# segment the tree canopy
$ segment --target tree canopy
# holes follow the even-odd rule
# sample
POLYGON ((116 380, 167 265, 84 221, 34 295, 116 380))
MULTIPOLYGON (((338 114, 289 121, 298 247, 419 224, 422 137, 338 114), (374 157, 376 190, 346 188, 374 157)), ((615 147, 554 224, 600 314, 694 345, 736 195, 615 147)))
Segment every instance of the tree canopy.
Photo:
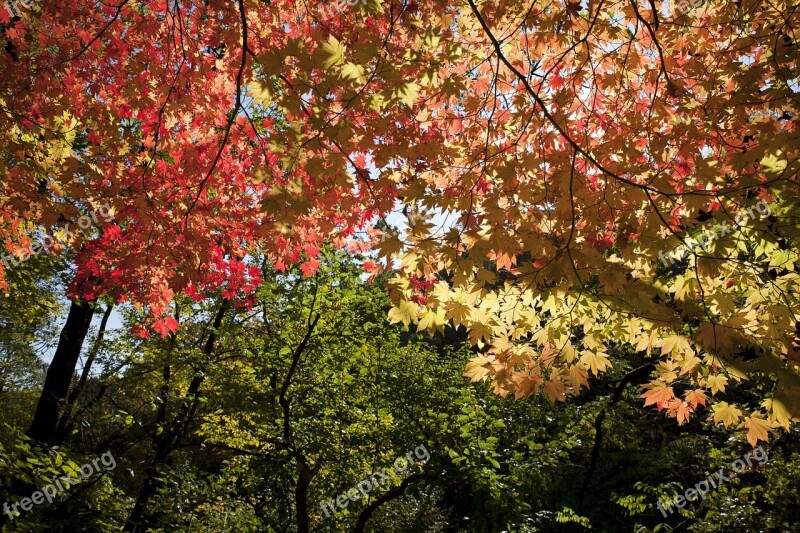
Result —
MULTIPOLYGON (((393 368, 408 354, 443 388, 419 394, 431 404, 463 398, 466 379, 487 384, 501 398, 559 403, 564 411, 610 389, 610 405, 595 412, 598 447, 605 414, 628 393, 645 413, 659 409, 664 425, 727 432, 757 447, 791 434, 800 416, 800 183, 798 9, 793 1, 586 0, 582 1, 370 0, 324 4, 296 0, 55 2, 44 0, 0 5, 0 225, 3 328, 0 392, 19 393, 13 409, 34 413, 26 436, 49 448, 71 442, 83 417, 135 412, 120 406, 158 390, 152 419, 142 426, 151 448, 126 527, 152 524, 158 515, 154 502, 168 484, 161 475, 187 440, 280 457, 293 473, 296 498, 274 517, 261 508, 252 518, 308 528, 316 520, 307 510, 312 483, 345 490, 341 476, 320 466, 347 445, 302 441, 314 431, 336 433, 325 416, 314 429, 312 413, 333 413, 322 391, 336 395, 350 363, 376 388, 384 382, 359 361, 316 345, 319 368, 307 370, 300 359, 319 330, 339 328, 342 350, 360 350, 373 327, 386 342, 393 368), (61 288, 69 301, 65 324, 44 372, 35 348, 53 327, 61 288), (333 292, 342 314, 326 318, 302 289, 309 282, 333 292), (293 415, 288 397, 294 377, 316 390, 293 415), (288 362, 284 387, 267 386, 252 375, 288 362), (127 332, 107 354, 104 333, 115 311, 127 332), (232 377, 225 350, 248 355, 244 375, 232 377), (273 399, 272 418, 253 415, 244 403, 273 399), (219 387, 218 412, 203 412, 207 387, 219 387), (260 308, 264 339, 249 339, 245 332, 260 308), (232 432, 220 436, 199 423, 201 413, 232 432), (232 429, 241 425, 261 428, 252 442, 232 429), (131 397, 106 405, 115 383, 131 397), (404 353, 410 343, 426 347, 428 357, 404 353), (102 313, 100 332, 91 344, 91 324, 102 313), (107 380, 96 381, 91 369, 102 363, 107 380), (38 306, 20 310, 24 298, 40 298, 38 306), (176 369, 177 352, 193 362, 176 369), (128 352, 147 346, 145 357, 128 352)), ((418 445, 405 434, 389 446, 393 453, 418 445)), ((16 470, 12 491, 37 478, 16 470)), ((471 454, 451 448, 441 452, 470 465, 471 454)), ((489 459, 496 443, 482 435, 480 448, 489 459)), ((568 504, 559 519, 584 523, 568 504)), ((436 490, 455 490, 450 470, 436 490)), ((584 488, 590 484, 598 457, 593 451, 584 488)), ((353 521, 361 529, 377 508, 353 521)), ((350 391, 374 400, 375 390, 350 391)), ((268 483, 287 483, 277 470, 268 483)))

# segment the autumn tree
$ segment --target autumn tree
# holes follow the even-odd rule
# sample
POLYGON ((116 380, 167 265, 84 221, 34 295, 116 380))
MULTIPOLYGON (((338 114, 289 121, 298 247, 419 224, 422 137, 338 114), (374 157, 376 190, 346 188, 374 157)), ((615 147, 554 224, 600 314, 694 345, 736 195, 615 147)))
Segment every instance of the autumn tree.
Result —
POLYGON ((402 258, 402 275, 395 280, 393 320, 434 332, 449 321, 466 327, 479 352, 466 373, 475 380, 490 379, 498 394, 525 397, 539 392, 557 401, 586 387, 589 379, 620 363, 608 355, 615 346, 628 346, 645 355, 653 373, 639 376, 645 405, 655 405, 682 424, 698 413, 732 428, 745 428, 752 446, 800 415, 798 368, 798 103, 797 13, 790 2, 707 2, 685 13, 672 2, 615 1, 502 3, 466 0, 433 18, 443 27, 432 36, 440 50, 456 51, 437 76, 457 73, 460 86, 456 93, 428 93, 416 119, 427 126, 429 140, 418 145, 419 160, 384 170, 403 187, 403 200, 434 216, 417 215, 406 236, 389 233, 380 248, 385 256, 402 258), (729 384, 759 376, 775 379, 772 392, 746 402, 728 394, 729 384))
MULTIPOLYGON (((403 5, 393 6, 387 15, 375 4, 335 17, 336 32, 305 6, 249 1, 198 6, 121 0, 117 5, 40 3, 12 17, 6 6, 0 9, 6 52, 2 57, 2 175, 3 236, 8 251, 21 256, 30 247, 34 230, 60 234, 74 253, 76 272, 68 293, 73 303, 29 433, 40 442, 57 444, 55 428, 94 310, 94 300, 103 295, 150 310, 152 330, 164 336, 179 326, 167 313, 167 305, 177 293, 198 294, 223 288, 227 296, 249 293, 259 282, 259 271, 246 268, 241 260, 249 249, 267 253, 279 269, 300 262, 306 275, 315 272, 320 245, 326 238, 341 247, 378 214, 393 208, 393 190, 374 190, 360 139, 382 146, 388 156, 397 142, 410 149, 407 134, 391 109, 408 109, 416 94, 410 80, 406 89, 396 84, 405 77, 416 78, 421 66, 404 54, 418 30, 403 5), (372 71, 352 63, 349 87, 338 87, 344 43, 335 38, 362 26, 357 37, 372 71), (74 231, 77 220, 108 204, 109 218, 98 220, 83 231, 74 231), (342 123, 365 129, 355 138, 342 123), (394 120, 394 132, 384 130, 394 120)), ((62 252, 64 244, 55 244, 50 252, 62 252)))
POLYGON ((12 17, 5 7, 0 12, 5 51, 2 60, 2 234, 10 252, 21 253, 34 229, 58 231, 107 202, 112 217, 67 238, 77 268, 69 294, 75 301, 30 433, 53 444, 53 427, 99 295, 150 309, 152 330, 166 335, 179 326, 166 312, 173 295, 223 290, 229 295, 250 293, 260 278, 240 260, 253 248, 267 253, 278 269, 295 262, 312 275, 323 239, 339 246, 401 202, 414 214, 407 235, 386 231, 379 248, 385 264, 367 264, 374 273, 400 258, 401 274, 395 282, 393 320, 434 332, 448 321, 466 328, 480 353, 467 369, 473 379, 490 379, 498 393, 523 397, 539 392, 560 401, 615 364, 609 348, 622 343, 647 354, 655 369, 646 381, 643 401, 684 422, 700 409, 727 427, 745 427, 753 445, 798 415, 797 260, 797 14, 791 2, 707 2, 688 10, 672 1, 511 2, 370 0, 332 13, 309 3, 241 1, 197 4, 119 0, 118 4, 43 2, 12 17), (743 402, 726 394, 731 383, 757 375, 773 376, 774 390, 757 400, 743 402))

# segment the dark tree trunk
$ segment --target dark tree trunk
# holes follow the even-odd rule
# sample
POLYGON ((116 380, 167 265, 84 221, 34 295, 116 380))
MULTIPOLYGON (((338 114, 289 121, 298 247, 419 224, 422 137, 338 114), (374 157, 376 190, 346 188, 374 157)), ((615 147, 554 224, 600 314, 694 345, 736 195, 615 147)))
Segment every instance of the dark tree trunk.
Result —
POLYGON ((295 491, 295 498, 298 529, 298 533, 309 533, 310 519, 308 511, 308 492, 310 484, 319 469, 319 464, 309 468, 305 462, 302 460, 297 463, 298 479, 295 491))
POLYGON ((75 371, 78 359, 94 313, 94 305, 84 300, 72 301, 66 323, 61 332, 57 349, 47 371, 45 382, 37 406, 34 417, 26 434, 37 442, 51 446, 57 444, 57 427, 60 415, 60 410, 67 396, 75 371))
MULTIPOLYGON (((124 531, 129 532, 146 531, 152 517, 148 516, 147 508, 150 501, 157 493, 163 484, 161 472, 166 465, 172 452, 178 447, 186 434, 200 402, 200 390, 205 378, 205 366, 196 373, 181 403, 181 407, 172 422, 167 425, 167 407, 171 374, 171 368, 168 361, 164 364, 162 388, 157 399, 157 426, 165 428, 159 434, 156 430, 152 437, 154 456, 152 461, 145 471, 145 480, 137 496, 136 502, 125 524, 124 531)), ((214 320, 203 350, 204 355, 209 356, 213 353, 224 316, 229 307, 229 300, 224 300, 214 320)), ((205 365, 210 364, 210 360, 206 359, 205 365)))
MULTIPOLYGON (((151 463, 144 471, 145 481, 138 494, 136 501, 125 526, 125 531, 139 531, 145 520, 145 512, 150 499, 155 496, 160 486, 159 470, 166 462, 171 451, 170 443, 168 442, 169 434, 163 430, 160 434, 156 432, 152 437, 152 442, 154 457, 151 463)), ((169 349, 168 359, 163 368, 162 379, 162 386, 156 399, 157 407, 156 427, 165 428, 167 416, 167 406, 169 398, 169 390, 171 378, 171 366, 169 362, 175 339, 173 335, 173 341, 169 349)))
POLYGON ((438 476, 428 473, 420 473, 418 474, 413 474, 403 480, 399 486, 390 490, 368 505, 360 514, 354 529, 354 533, 363 533, 371 516, 383 505, 403 495, 409 486, 413 483, 419 480, 439 480, 438 476))
POLYGON ((55 440, 58 445, 62 444, 72 427, 77 415, 73 410, 76 402, 83 392, 87 382, 91 368, 104 338, 106 327, 114 305, 109 304, 104 313, 99 328, 98 334, 87 357, 86 363, 83 367, 81 376, 78 382, 69 395, 65 406, 57 427, 55 440))

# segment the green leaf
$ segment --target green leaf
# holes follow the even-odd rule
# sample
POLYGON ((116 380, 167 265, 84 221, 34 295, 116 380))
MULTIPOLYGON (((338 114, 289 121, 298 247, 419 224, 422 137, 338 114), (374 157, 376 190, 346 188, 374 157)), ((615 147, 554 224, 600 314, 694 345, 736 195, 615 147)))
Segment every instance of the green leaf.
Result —
POLYGON ((353 80, 361 82, 365 81, 364 80, 364 68, 360 65, 348 62, 343 65, 340 70, 342 78, 346 80, 353 80))
POLYGON ((395 98, 399 98, 401 102, 402 102, 409 106, 413 105, 417 98, 419 93, 419 86, 416 82, 407 81, 399 84, 395 89, 392 96, 395 98))
POLYGON ((324 58, 324 64, 325 68, 330 68, 335 65, 340 63, 343 59, 345 49, 343 44, 338 41, 333 35, 330 35, 327 43, 323 44, 322 49, 322 54, 324 58))

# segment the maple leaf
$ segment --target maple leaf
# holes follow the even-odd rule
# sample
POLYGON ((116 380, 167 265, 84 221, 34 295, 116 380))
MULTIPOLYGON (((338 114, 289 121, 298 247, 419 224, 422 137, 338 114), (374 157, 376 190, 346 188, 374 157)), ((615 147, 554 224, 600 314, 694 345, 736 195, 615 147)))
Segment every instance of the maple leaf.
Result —
POLYGON ((469 330, 470 339, 474 345, 479 345, 484 341, 490 339, 493 332, 493 320, 489 313, 483 308, 479 309, 473 309, 470 315, 469 330))
POLYGON ((389 311, 388 316, 390 323, 395 323, 402 322, 407 328, 412 321, 416 320, 418 313, 418 305, 412 301, 404 300, 398 303, 396 307, 394 307, 389 311))
POLYGON ((768 154, 761 160, 761 164, 764 168, 768 172, 776 174, 780 174, 787 166, 787 162, 778 155, 776 154, 768 154))
POLYGON ((566 80, 561 74, 559 70, 557 70, 552 73, 548 79, 548 83, 553 89, 557 89, 561 88, 564 84, 566 80))
POLYGON ((588 386, 587 374, 585 369, 578 365, 574 365, 569 369, 570 383, 574 391, 580 391, 584 387, 588 386))
POLYGON ((490 375, 492 364, 495 360, 493 356, 478 355, 470 360, 463 375, 469 378, 474 382, 480 381, 485 379, 490 375))
POLYGON ((427 330, 432 333, 436 331, 443 332, 446 320, 444 309, 438 309, 434 310, 426 309, 422 313, 419 321, 417 325, 417 331, 427 330))
POLYGON ((776 399, 767 399, 761 404, 766 410, 769 415, 770 422, 775 426, 782 427, 786 430, 789 430, 791 415, 789 411, 781 401, 776 399))
POLYGON ((722 422, 726 428, 734 424, 738 423, 742 415, 741 410, 736 407, 725 402, 720 402, 712 406, 714 423, 722 422))
POLYGON ((543 385, 542 390, 546 398, 553 403, 560 401, 565 401, 565 397, 566 389, 563 383, 557 379, 552 379, 547 381, 543 385))
POLYGON ((515 399, 525 398, 529 397, 538 391, 541 381, 542 380, 528 377, 523 377, 515 383, 515 399))
POLYGON ((603 372, 612 365, 606 354, 601 352, 597 353, 589 350, 584 350, 580 358, 580 362, 596 376, 601 372, 603 372))
POLYGON ((668 386, 664 383, 655 381, 644 387, 650 390, 648 390, 639 396, 645 399, 645 407, 655 404, 662 406, 675 397, 674 395, 673 388, 668 386))
POLYGON ((725 375, 717 374, 716 375, 712 375, 707 378, 707 387, 711 389, 712 393, 712 396, 719 392, 724 392, 728 379, 725 375))
POLYGON ((150 339, 150 334, 144 326, 136 325, 131 328, 131 334, 136 337, 144 339, 150 339))
POLYGON ((572 16, 576 16, 579 14, 581 7, 581 2, 577 1, 568 1, 567 4, 567 9, 568 13, 572 16))
POLYGON ((405 81, 397 85, 393 92, 393 96, 409 106, 413 105, 419 94, 419 85, 412 81, 405 81))
POLYGON ((765 419, 761 413, 754 413, 744 420, 743 427, 748 428, 747 439, 751 446, 756 447, 758 440, 768 441, 769 439, 770 422, 765 419))
POLYGON ((352 80, 362 82, 365 80, 364 73, 364 68, 360 65, 352 63, 345 63, 341 68, 341 75, 343 79, 348 80, 352 80))
POLYGON ((154 322, 152 326, 157 333, 163 337, 165 337, 170 333, 177 331, 179 326, 179 322, 172 317, 168 316, 154 322))
POLYGON ((694 411, 694 408, 685 401, 678 404, 676 411, 676 418, 679 425, 681 425, 688 421, 692 412, 694 411))
POLYGON ((704 322, 699 327, 696 336, 697 341, 708 350, 715 352, 719 352, 731 348, 735 345, 735 339, 731 334, 729 328, 724 328, 712 323, 704 322))
POLYGON ((321 262, 314 258, 310 258, 299 266, 301 271, 305 276, 309 277, 315 274, 321 264, 321 262))
POLYGON ((453 321, 455 325, 458 325, 466 323, 470 315, 471 307, 463 303, 456 301, 449 301, 446 306, 447 312, 446 318, 453 321))
POLYGON ((345 48, 343 44, 331 34, 329 37, 327 42, 322 45, 321 50, 322 57, 324 58, 324 64, 325 68, 330 68, 335 65, 340 63, 343 59, 345 48))
POLYGON ((707 398, 705 394, 702 390, 696 389, 687 392, 685 396, 685 400, 690 406, 695 407, 699 405, 705 405, 707 398))
POLYGON ((691 345, 688 339, 681 335, 671 335, 664 338, 660 344, 662 355, 674 353, 685 353, 691 351, 691 345))

